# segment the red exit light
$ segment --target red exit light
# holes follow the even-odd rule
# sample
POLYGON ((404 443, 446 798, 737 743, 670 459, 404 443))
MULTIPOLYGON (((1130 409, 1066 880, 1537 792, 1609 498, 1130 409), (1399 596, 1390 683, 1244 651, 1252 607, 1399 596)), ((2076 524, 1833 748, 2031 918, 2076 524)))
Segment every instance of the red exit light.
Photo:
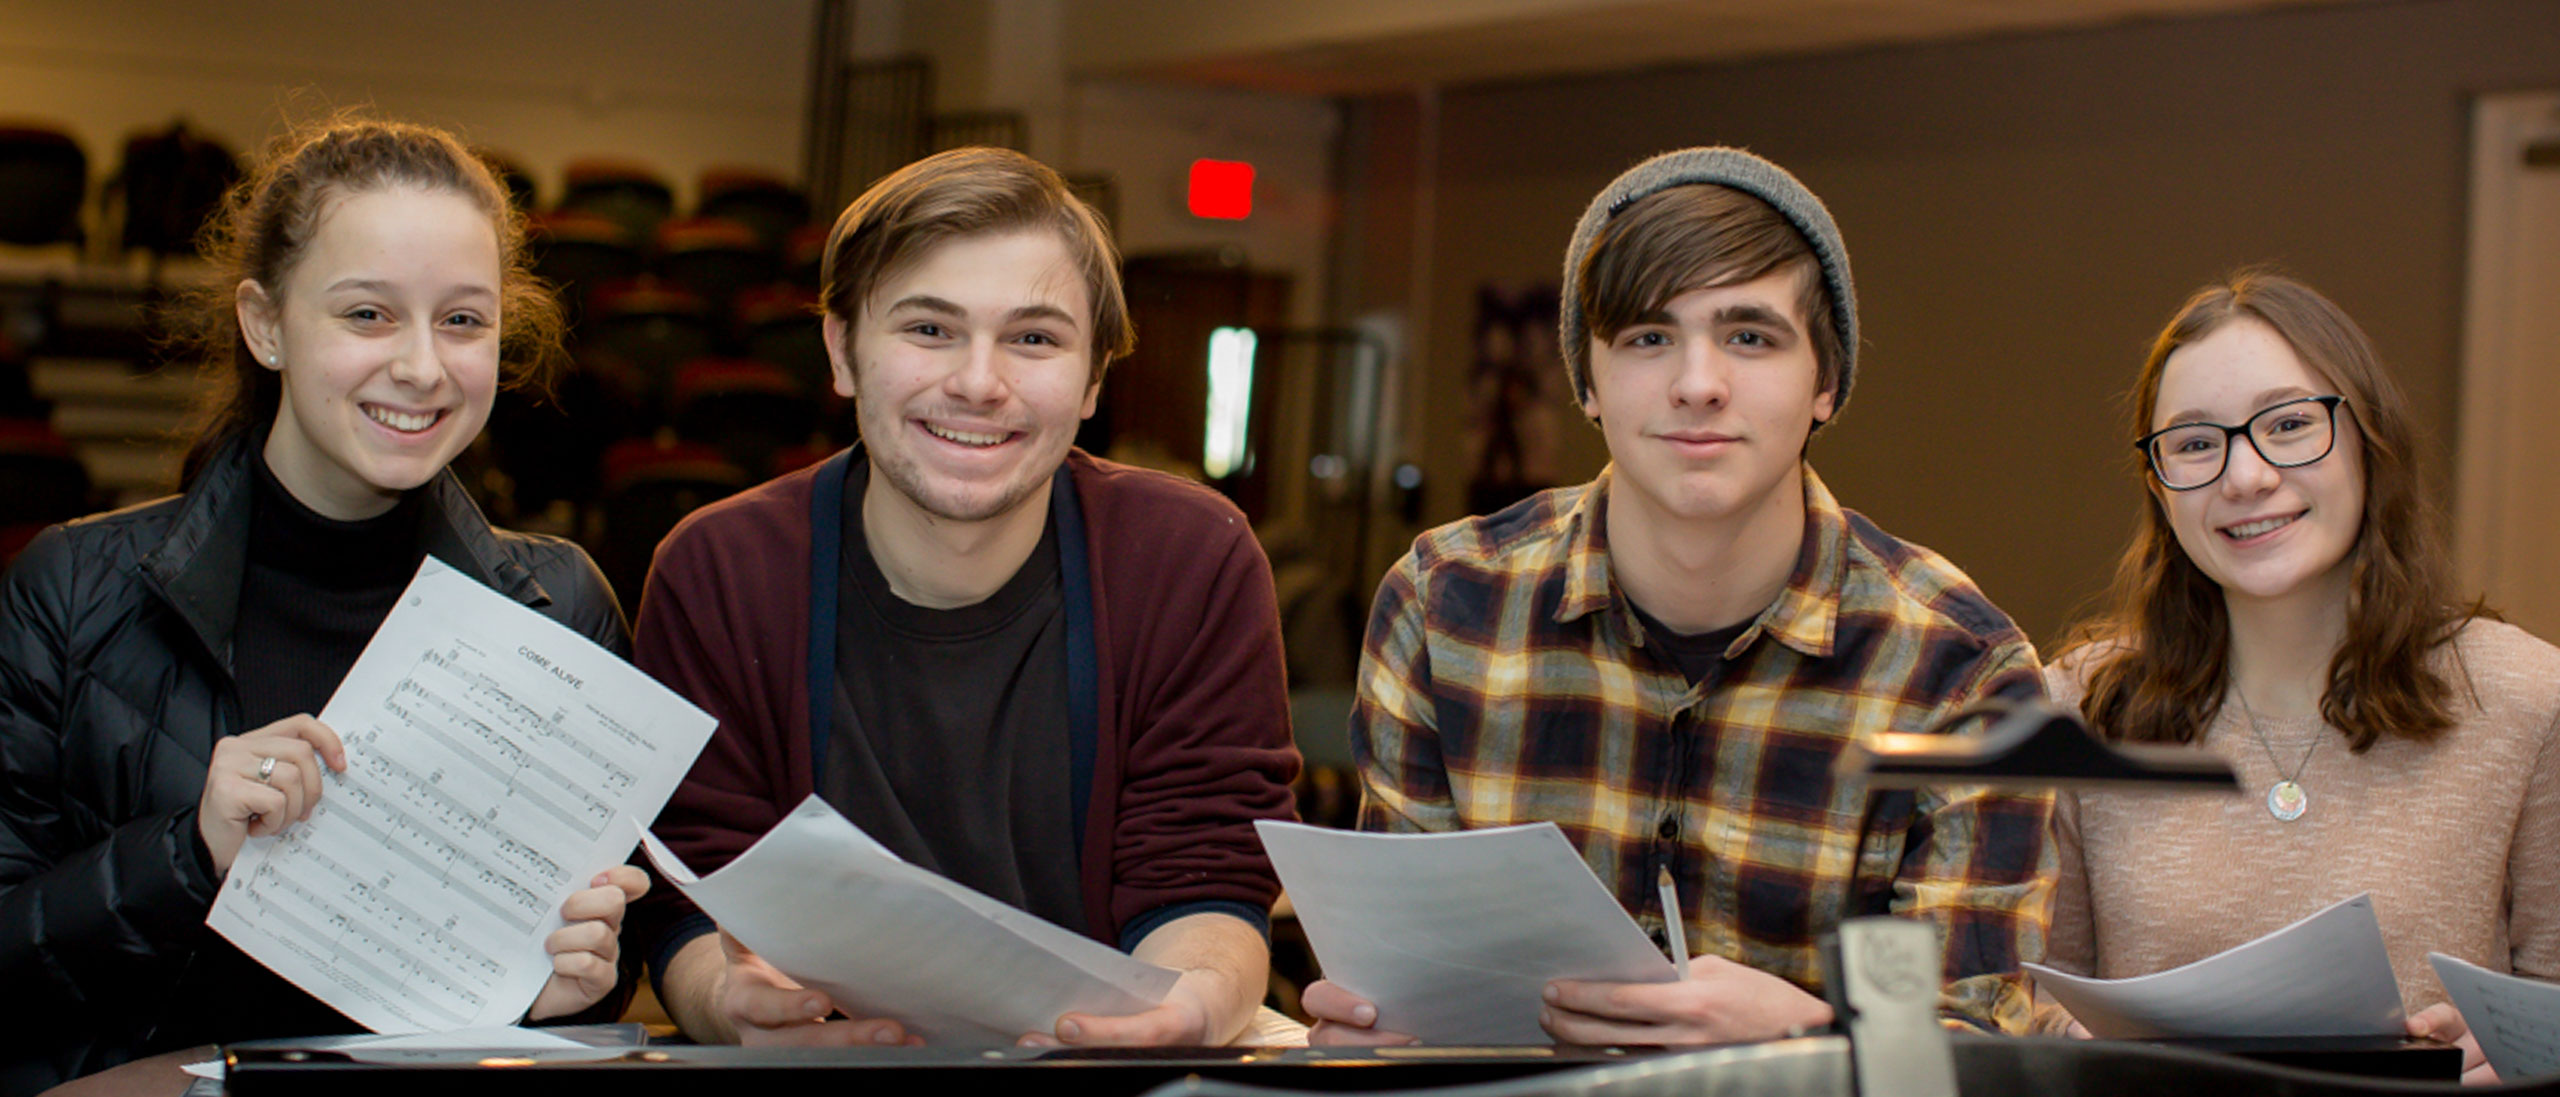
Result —
POLYGON ((1188 209, 1195 216, 1211 219, 1242 220, 1250 216, 1252 204, 1252 186, 1255 170, 1249 162, 1197 159, 1190 168, 1187 196, 1188 209))

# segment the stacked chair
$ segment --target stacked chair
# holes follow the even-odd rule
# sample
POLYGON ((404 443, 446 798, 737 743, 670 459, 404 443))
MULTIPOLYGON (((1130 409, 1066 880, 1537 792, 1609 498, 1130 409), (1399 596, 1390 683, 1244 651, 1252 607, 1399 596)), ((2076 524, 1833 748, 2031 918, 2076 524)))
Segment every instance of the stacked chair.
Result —
POLYGON ((651 550, 685 512, 763 479, 821 458, 853 437, 847 403, 834 395, 821 331, 816 283, 828 225, 812 223, 808 199, 787 181, 750 169, 716 168, 701 174, 692 209, 679 209, 673 182, 644 164, 593 157, 570 165, 557 204, 530 219, 536 271, 558 290, 571 319, 570 344, 575 366, 548 401, 521 396, 503 402, 490 427, 497 457, 518 497, 487 502, 501 519, 565 525, 593 551, 628 607, 635 608, 651 550))
POLYGON ((4 569, 43 527, 95 511, 98 503, 88 474, 69 443, 43 418, 0 418, 0 484, 9 484, 9 491, 0 494, 0 569, 4 569))
POLYGON ((72 136, 51 127, 29 125, 0 127, 0 242, 28 247, 66 243, 77 250, 87 238, 80 218, 88 187, 88 157, 72 136))
POLYGON ((125 141, 120 168, 107 185, 111 205, 120 204, 124 212, 119 242, 124 249, 145 251, 156 260, 194 254, 197 234, 240 174, 239 163, 228 148, 178 122, 163 130, 140 132, 125 141))
POLYGON ((592 214, 622 224, 632 239, 645 239, 675 211, 672 187, 647 166, 618 159, 590 158, 571 163, 566 170, 565 189, 557 209, 592 214))
POLYGON ((697 217, 731 221, 747 226, 756 234, 766 252, 778 255, 788 235, 808 224, 812 216, 808 199, 796 188, 774 176, 750 169, 714 169, 704 172, 699 183, 700 198, 695 211, 697 217))
POLYGON ((582 305, 587 294, 600 287, 637 278, 645 271, 645 257, 623 223, 599 215, 575 210, 551 210, 530 218, 529 236, 536 255, 535 271, 558 291, 573 326, 583 319, 582 305))
POLYGON ((752 483, 752 475, 712 445, 675 439, 670 432, 651 439, 632 439, 614 443, 604 453, 603 492, 588 547, 628 611, 637 611, 649 563, 658 541, 691 511, 732 494, 752 483))

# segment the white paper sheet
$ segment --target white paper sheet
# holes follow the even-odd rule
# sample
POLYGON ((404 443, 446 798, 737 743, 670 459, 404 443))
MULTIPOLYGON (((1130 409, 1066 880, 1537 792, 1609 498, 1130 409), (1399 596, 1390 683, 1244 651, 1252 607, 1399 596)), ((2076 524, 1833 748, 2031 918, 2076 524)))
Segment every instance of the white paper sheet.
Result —
POLYGON ((1067 1011, 1110 1016, 1141 1012, 1160 1004, 1179 976, 904 862, 813 794, 742 855, 709 876, 699 878, 651 834, 641 840, 658 869, 721 927, 780 971, 826 994, 851 1016, 892 1017, 933 1044, 1009 1046, 1026 1033, 1049 1033, 1067 1011))
POLYGON ((1427 1042, 1493 1045, 1553 1043, 1539 1023, 1544 984, 1558 978, 1667 983, 1678 977, 1670 963, 1602 885, 1553 823, 1424 835, 1357 833, 1261 820, 1256 826, 1327 978, 1376 1004, 1379 1029, 1416 1035, 1427 1042))
POLYGON ((2357 894, 2278 931, 2210 957, 2174 969, 2131 978, 2104 980, 2072 975, 2038 964, 2025 964, 2039 987, 2053 996, 2096 1037, 2104 1038, 2345 1036, 2401 1034, 2404 1030, 2401 1000, 2369 894, 2357 894))
POLYGON ((712 718, 591 641, 429 557, 319 716, 346 743, 348 770, 327 776, 312 817, 276 836, 247 841, 206 919, 211 927, 294 984, 376 1032, 405 1033, 508 1025, 523 1014, 552 972, 543 939, 563 924, 559 906, 601 871, 627 858, 636 821, 654 818, 716 726, 712 718))
POLYGON ((517 1026, 495 1026, 442 1032, 387 1035, 355 1039, 331 1045, 332 1050, 355 1052, 451 1052, 455 1051, 522 1052, 569 1050, 596 1051, 618 1054, 621 1049, 599 1049, 537 1029, 517 1026))
POLYGON ((2492 971, 2442 953, 2429 953, 2429 961, 2502 1084, 2560 1074, 2560 984, 2492 971))
MULTIPOLYGON (((629 1045, 599 1046, 568 1039, 544 1030, 517 1026, 500 1026, 431 1033, 418 1033, 347 1038, 312 1042, 333 1051, 341 1051, 357 1061, 383 1063, 447 1063, 463 1055, 473 1059, 494 1056, 545 1062, 599 1061, 617 1057, 632 1049, 629 1045)), ((182 1066, 189 1075, 221 1081, 226 1076, 225 1060, 218 1058, 182 1066)))

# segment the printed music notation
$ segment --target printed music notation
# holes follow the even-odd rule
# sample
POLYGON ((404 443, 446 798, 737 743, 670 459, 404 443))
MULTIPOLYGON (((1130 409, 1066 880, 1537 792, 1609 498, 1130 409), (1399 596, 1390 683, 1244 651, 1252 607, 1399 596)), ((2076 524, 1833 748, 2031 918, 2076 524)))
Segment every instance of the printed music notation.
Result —
MULTIPOLYGON (((426 652, 422 658, 432 666, 455 673, 475 697, 484 697, 505 711, 533 734, 560 739, 565 745, 609 775, 608 779, 619 787, 627 787, 637 778, 602 752, 586 737, 571 736, 561 728, 558 714, 546 717, 518 701, 493 679, 453 665, 449 657, 435 652, 426 652)), ((657 745, 614 719, 610 713, 592 711, 586 714, 599 728, 613 735, 627 746, 655 754, 657 745)))
POLYGON ((509 926, 529 930, 541 922, 544 911, 541 897, 408 815, 392 815, 387 824, 371 813, 348 810, 342 801, 351 798, 371 808, 382 803, 371 790, 351 789, 348 796, 324 800, 314 811, 315 820, 325 813, 352 830, 439 881, 478 881, 488 886, 461 890, 460 895, 509 926))
MULTIPOLYGON (((539 791, 524 787, 516 781, 516 774, 498 762, 474 751, 470 744, 459 741, 449 730, 449 726, 394 705, 385 705, 403 724, 418 735, 442 745, 495 780, 502 782, 509 798, 531 804, 590 839, 598 837, 604 823, 611 818, 611 805, 588 796, 585 810, 574 812, 563 808, 539 791)), ((429 798, 441 803, 451 804, 464 816, 476 815, 471 808, 464 807, 426 784, 412 782, 429 798)))
MULTIPOLYGON (((404 903, 379 882, 366 880, 325 854, 313 852, 291 861, 271 858, 261 866, 246 893, 254 902, 280 904, 275 917, 296 920, 303 912, 316 912, 330 932, 325 938, 305 931, 305 940, 329 939, 339 959, 395 973, 401 982, 415 981, 430 985, 444 996, 478 1005, 489 987, 505 975, 505 966, 467 940, 404 903), (368 921, 389 931, 381 935, 350 934, 368 921)), ((468 1015, 449 1014, 456 1022, 468 1015)))
POLYGON ((310 817, 274 838, 252 839, 232 867, 207 922, 245 951, 348 1016, 381 1032, 414 1032, 513 1023, 548 979, 553 965, 542 941, 562 923, 560 905, 601 870, 627 857, 639 825, 655 815, 710 735, 713 720, 596 645, 430 558, 319 717, 348 743, 348 771, 329 775, 310 817))

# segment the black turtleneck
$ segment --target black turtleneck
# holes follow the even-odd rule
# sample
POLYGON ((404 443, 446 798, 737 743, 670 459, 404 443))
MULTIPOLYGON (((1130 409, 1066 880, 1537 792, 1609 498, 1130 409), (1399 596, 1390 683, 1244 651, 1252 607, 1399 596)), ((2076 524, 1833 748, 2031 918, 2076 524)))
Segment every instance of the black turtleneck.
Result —
POLYGON ((289 715, 319 712, 414 575, 424 553, 420 529, 422 492, 408 492, 385 514, 352 522, 326 518, 299 501, 277 480, 260 453, 253 458, 252 518, 233 647, 244 729, 254 729, 289 715))

